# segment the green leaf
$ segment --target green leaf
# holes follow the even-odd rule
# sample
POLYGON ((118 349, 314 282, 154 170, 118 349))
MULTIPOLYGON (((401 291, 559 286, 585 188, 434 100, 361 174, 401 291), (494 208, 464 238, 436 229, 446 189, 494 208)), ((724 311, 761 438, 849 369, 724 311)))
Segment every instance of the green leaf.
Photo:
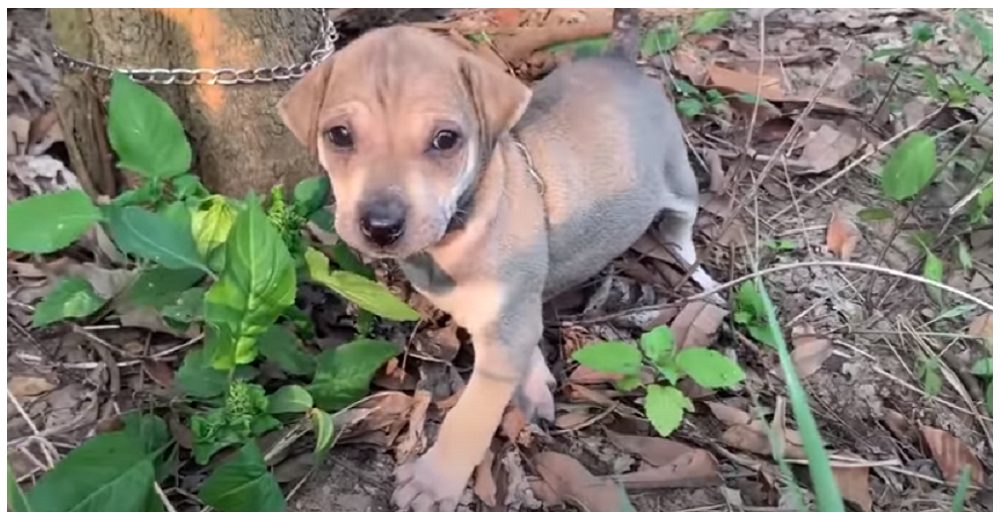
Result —
POLYGON ((984 55, 992 62, 993 40, 993 34, 992 27, 987 27, 965 10, 960 10, 957 16, 957 20, 968 28, 980 43, 984 55))
POLYGON ((243 211, 238 216, 225 245, 226 265, 220 279, 214 283, 205 296, 205 319, 208 325, 207 343, 212 352, 213 366, 219 369, 229 369, 235 366, 252 362, 257 357, 257 340, 294 301, 296 286, 294 263, 279 233, 269 221, 255 199, 251 197, 243 211))
POLYGON ((201 287, 194 287, 179 294, 174 301, 162 307, 162 313, 165 318, 182 323, 190 323, 201 320, 203 314, 205 289, 201 287))
POLYGON ((700 100, 693 98, 683 98, 677 102, 676 106, 679 112, 684 116, 688 118, 692 118, 703 113, 704 109, 702 102, 700 100))
POLYGON ((685 410, 694 411, 693 403, 675 387, 659 385, 649 385, 647 389, 647 393, 645 401, 645 412, 646 416, 659 434, 665 438, 676 430, 681 424, 685 410))
POLYGON ((114 432, 99 435, 88 440, 72 451, 51 470, 43 475, 36 485, 27 493, 27 498, 34 511, 57 512, 80 511, 105 512, 140 512, 150 510, 151 506, 161 504, 155 499, 154 482, 154 468, 147 454, 129 432, 114 432))
POLYGON ((776 251, 793 251, 798 247, 795 241, 787 239, 780 239, 778 240, 772 240, 767 242, 767 246, 776 251))
POLYGON ((711 389, 731 387, 743 381, 746 376, 740 366, 729 358, 714 350, 703 348, 687 348, 679 352, 677 356, 677 363, 681 370, 694 380, 698 385, 711 389))
POLYGON ((857 215, 860 220, 867 222, 875 222, 888 220, 893 218, 893 213, 888 209, 876 207, 877 208, 868 208, 858 211, 857 215))
POLYGON ((680 35, 676 25, 669 24, 662 27, 646 33, 643 37, 640 47, 640 54, 644 57, 653 56, 661 52, 666 53, 671 51, 676 47, 680 40, 680 35))
POLYGON ((975 362, 971 369, 971 373, 980 377, 988 378, 992 378, 992 363, 993 365, 992 357, 984 357, 975 362))
POLYGON ((27 253, 50 253, 66 247, 83 235, 94 223, 101 219, 101 213, 84 192, 77 189, 73 189, 50 194, 37 195, 7 204, 7 249, 27 253))
POLYGON ((705 92, 705 98, 708 104, 714 107, 724 102, 726 98, 716 89, 710 89, 705 92))
POLYGON ((696 97, 700 96, 700 92, 697 87, 696 87, 689 82, 683 79, 676 78, 673 83, 676 91, 686 97, 696 97))
POLYGON ((400 300, 382 285, 357 274, 346 271, 329 271, 329 259, 320 251, 310 247, 305 253, 305 258, 311 280, 324 285, 361 308, 382 317, 398 321, 414 321, 420 318, 419 313, 407 304, 400 300))
POLYGON ((150 306, 159 309, 176 301, 182 293, 192 287, 206 275, 203 271, 196 269, 170 269, 162 267, 154 267, 142 271, 139 276, 126 294, 126 300, 133 304, 150 306))
POLYGON ((167 453, 166 449, 172 444, 172 437, 165 421, 160 417, 152 414, 131 411, 122 415, 123 430, 134 438, 150 459, 153 464, 157 481, 165 478, 175 466, 175 452, 167 453))
POLYGON ((374 271, 369 267, 363 263, 357 255, 343 240, 339 240, 331 250, 331 255, 334 261, 339 268, 359 275, 371 280, 375 279, 374 271))
POLYGON ((33 318, 33 326, 40 327, 67 318, 86 317, 99 309, 104 305, 104 300, 98 296, 88 282, 80 277, 69 277, 60 281, 56 287, 48 294, 42 300, 37 306, 33 318))
POLYGON ((164 267, 172 269, 198 269, 210 274, 209 269, 202 261, 199 255, 189 227, 184 226, 164 215, 154 213, 142 208, 132 206, 123 208, 108 207, 109 219, 108 230, 116 245, 123 251, 157 263, 164 267))
POLYGON ((994 97, 992 87, 980 78, 967 71, 962 69, 958 69, 954 73, 956 79, 968 90, 990 98, 994 97))
POLYGON ((315 357, 304 350, 300 345, 297 337, 285 328, 277 325, 271 325, 258 341, 258 347, 260 352, 265 358, 274 363, 282 370, 289 374, 303 376, 312 375, 317 367, 315 357))
POLYGON ((631 391, 641 386, 642 382, 638 374, 627 374, 613 384, 619 390, 625 392, 631 391))
POLYGON ((213 195, 203 200, 191 217, 191 231, 199 253, 204 256, 217 247, 225 242, 228 235, 236 218, 236 210, 223 195, 213 195))
POLYGON ((280 487, 268 469, 261 453, 255 442, 246 443, 233 457, 220 466, 206 479, 198 493, 199 499, 219 512, 281 512, 285 510, 285 501, 280 487))
POLYGON ((397 355, 399 351, 395 345, 385 341, 366 339, 360 339, 323 352, 318 358, 316 372, 312 383, 308 388, 317 407, 329 411, 335 411, 349 405, 362 398, 367 394, 371 380, 377 370, 389 360, 397 355))
POLYGON ((964 240, 956 238, 957 248, 956 246, 959 263, 963 270, 970 271, 973 267, 973 261, 971 253, 968 246, 964 240))
POLYGON ((545 49, 553 53, 567 53, 578 58, 599 56, 603 55, 607 46, 608 38, 605 36, 588 38, 556 44, 548 47, 545 49))
POLYGON ((18 484, 16 480, 16 476, 8 461, 6 468, 7 470, 7 497, 8 511, 15 512, 31 512, 32 510, 23 491, 18 484))
POLYGON ((131 205, 146 206, 152 206, 161 201, 163 194, 163 183, 156 181, 149 181, 136 188, 124 191, 111 200, 111 204, 118 207, 123 207, 131 205))
POLYGON ((243 380, 234 380, 229 385, 222 408, 214 408, 192 415, 191 420, 191 429, 194 440, 193 452, 196 462, 203 465, 208 463, 213 454, 226 447, 235 444, 241 444, 261 435, 267 431, 278 427, 281 423, 268 412, 269 401, 263 388, 259 385, 249 383, 243 380))
POLYGON ((894 152, 884 166, 881 173, 882 189, 884 195, 897 202, 905 200, 917 194, 930 183, 934 176, 936 168, 936 151, 934 141, 929 135, 923 132, 916 132, 905 139, 894 152))
POLYGON ((329 178, 325 175, 320 176, 310 177, 301 181, 295 186, 293 194, 294 206, 296 212, 303 217, 307 217, 317 211, 321 210, 329 202, 331 189, 329 178))
POLYGON ((174 191, 174 196, 178 199, 196 199, 208 196, 208 192, 201 182, 199 177, 191 173, 187 173, 173 178, 171 181, 174 191))
POLYGON ((772 347, 777 346, 777 340, 774 336, 773 329, 767 325, 764 300, 752 281, 748 281, 741 284, 736 294, 736 301, 734 319, 737 323, 743 324, 754 339, 772 347))
POLYGON ((974 200, 973 206, 970 212, 969 219, 971 224, 977 224, 990 221, 992 216, 992 199, 993 185, 991 179, 989 183, 983 190, 979 192, 974 200))
POLYGON ((585 366, 597 371, 628 375, 638 375, 641 363, 641 352, 632 344, 618 341, 612 342, 600 342, 584 346, 572 354, 572 359, 585 366))
POLYGON ((934 38, 934 29, 930 25, 923 22, 915 22, 911 28, 911 36, 917 41, 923 43, 929 41, 934 38))
MULTIPOLYGON (((922 274, 924 277, 937 282, 943 281, 944 266, 941 260, 933 253, 929 250, 926 250, 926 254, 924 262, 922 274)), ((942 301, 942 294, 940 288, 927 285, 926 287, 929 294, 934 301, 940 304, 942 301)))
POLYGON ((187 172, 191 166, 192 153, 180 121, 167 104, 151 91, 135 83, 122 74, 115 74, 112 80, 110 101, 108 109, 108 132, 109 142, 119 158, 118 167, 132 171, 148 178, 170 178, 187 172))
POLYGON ((962 512, 971 482, 972 467, 969 464, 962 467, 959 476, 954 496, 952 497, 951 512, 962 512))
POLYGON ((645 333, 640 338, 640 345, 644 354, 655 364, 659 361, 672 358, 675 348, 675 339, 672 330, 665 325, 660 325, 645 333))
POLYGON ((922 357, 919 361, 917 369, 917 374, 921 382, 922 387, 925 392, 933 397, 938 395, 942 389, 943 383, 940 373, 939 363, 936 357, 922 357))
POLYGON ((309 413, 312 423, 314 434, 316 438, 316 444, 314 450, 314 454, 318 457, 324 456, 331 446, 333 441, 334 423, 332 416, 326 412, 317 408, 313 408, 309 413))
POLYGON ((181 390, 184 395, 197 398, 210 398, 218 396, 225 392, 228 385, 228 376, 226 372, 214 369, 211 365, 211 355, 205 348, 188 351, 183 362, 175 375, 174 384, 181 390))
POLYGON ((699 34, 706 34, 726 24, 730 18, 732 9, 708 9, 696 17, 690 28, 691 32, 699 34))
POLYGON ((287 385, 278 389, 275 393, 268 397, 268 412, 273 414, 286 413, 296 413, 305 412, 312 408, 313 404, 312 398, 306 389, 298 385, 287 385))

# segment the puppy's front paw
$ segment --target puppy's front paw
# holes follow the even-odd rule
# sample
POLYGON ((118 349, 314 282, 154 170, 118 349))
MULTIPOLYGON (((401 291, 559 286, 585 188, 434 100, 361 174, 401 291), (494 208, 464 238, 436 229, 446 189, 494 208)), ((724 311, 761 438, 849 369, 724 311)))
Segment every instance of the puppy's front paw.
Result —
POLYGON ((436 456, 433 448, 417 460, 399 467, 396 472, 397 485, 393 497, 393 503, 402 511, 435 511, 450 512, 455 510, 468 481, 470 474, 448 464, 436 456))
POLYGON ((514 399, 516 404, 521 410, 527 420, 543 419, 549 421, 554 421, 555 407, 551 388, 555 385, 555 380, 543 359, 539 355, 532 363, 531 367, 515 393, 514 399))

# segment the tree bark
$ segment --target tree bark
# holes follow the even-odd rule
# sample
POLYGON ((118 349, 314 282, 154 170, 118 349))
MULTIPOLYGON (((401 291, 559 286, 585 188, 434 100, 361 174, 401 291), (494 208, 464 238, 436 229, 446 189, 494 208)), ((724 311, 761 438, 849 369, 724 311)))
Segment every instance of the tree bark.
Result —
MULTIPOLYGON (((319 39, 320 16, 315 11, 303 9, 51 9, 50 14, 55 41, 68 55, 115 68, 253 68, 295 64, 304 61, 319 39)), ((252 189, 261 194, 277 183, 291 184, 307 176, 320 174, 320 167, 285 128, 276 111, 277 102, 292 82, 282 82, 234 85, 146 85, 168 102, 179 116, 191 142, 195 158, 192 168, 210 190, 239 198, 252 189)), ((105 129, 106 101, 109 85, 105 74, 64 70, 56 104, 74 169, 91 195, 113 195, 129 182, 115 168, 105 129)))

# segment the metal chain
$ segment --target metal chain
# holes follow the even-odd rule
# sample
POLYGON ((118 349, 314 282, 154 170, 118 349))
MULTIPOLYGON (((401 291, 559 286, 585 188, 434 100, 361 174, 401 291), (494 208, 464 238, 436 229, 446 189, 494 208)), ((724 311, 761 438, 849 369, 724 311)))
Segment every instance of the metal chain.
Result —
POLYGON ((234 68, 220 68, 214 69, 198 68, 194 69, 180 68, 169 69, 163 68, 113 68, 82 59, 70 56, 56 46, 53 52, 54 63, 68 70, 85 71, 98 71, 110 75, 117 72, 124 74, 137 83, 167 85, 191 85, 195 84, 224 85, 267 83, 297 79, 302 77, 334 52, 339 35, 335 25, 322 8, 313 8, 321 17, 319 40, 316 45, 309 53, 306 61, 290 65, 280 65, 268 67, 238 69, 234 68))

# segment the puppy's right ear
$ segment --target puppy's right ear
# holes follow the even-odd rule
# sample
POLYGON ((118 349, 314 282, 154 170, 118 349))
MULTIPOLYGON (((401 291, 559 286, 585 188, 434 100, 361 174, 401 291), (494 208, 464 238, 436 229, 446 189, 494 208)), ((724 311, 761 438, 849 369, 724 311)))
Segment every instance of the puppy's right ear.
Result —
POLYGON ((332 72, 334 61, 332 55, 317 65, 295 84, 289 92, 279 101, 278 106, 279 115, 284 123, 298 140, 307 147, 313 156, 317 155, 317 139, 319 111, 324 99, 332 72))

